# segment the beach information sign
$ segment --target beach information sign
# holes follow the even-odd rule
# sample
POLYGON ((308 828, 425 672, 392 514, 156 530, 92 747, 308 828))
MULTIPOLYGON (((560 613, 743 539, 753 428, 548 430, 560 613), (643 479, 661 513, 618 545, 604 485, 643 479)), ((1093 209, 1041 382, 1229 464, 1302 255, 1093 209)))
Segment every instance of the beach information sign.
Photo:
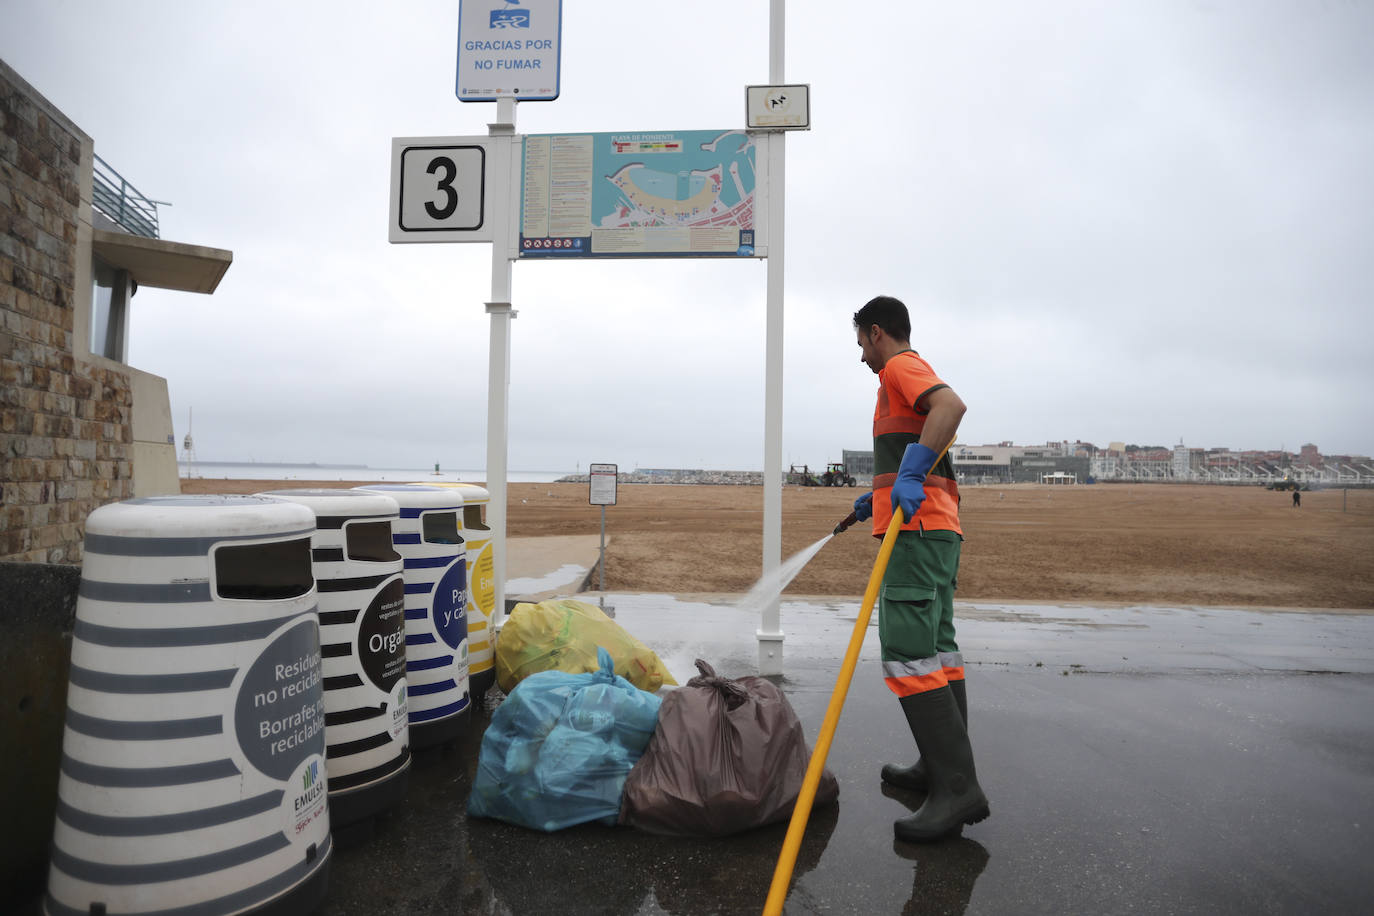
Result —
POLYGON ((617 464, 593 463, 589 467, 589 504, 594 505, 616 505, 617 464))
POLYGON ((760 136, 733 129, 717 130, 529 135, 524 138, 518 258, 619 257, 760 257, 765 253, 756 220, 760 211, 757 190, 765 186, 760 176, 760 136))
POLYGON ((548 101, 558 98, 560 71, 561 0, 462 0, 459 13, 456 91, 458 99, 465 102, 490 102, 502 98, 511 98, 521 101, 548 101))

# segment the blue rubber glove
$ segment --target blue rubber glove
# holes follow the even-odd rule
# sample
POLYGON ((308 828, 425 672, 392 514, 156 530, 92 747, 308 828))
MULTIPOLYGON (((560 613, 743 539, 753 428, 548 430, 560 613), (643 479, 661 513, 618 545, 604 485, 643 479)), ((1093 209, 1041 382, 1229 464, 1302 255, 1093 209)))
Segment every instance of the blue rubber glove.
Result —
POLYGON ((869 492, 855 500, 853 504, 856 520, 861 522, 872 518, 872 492, 869 492))
POLYGON ((894 510, 900 506, 905 520, 913 519, 925 498, 924 483, 927 475, 938 458, 937 454, 928 447, 920 443, 911 443, 905 450, 892 490, 892 506, 894 510))

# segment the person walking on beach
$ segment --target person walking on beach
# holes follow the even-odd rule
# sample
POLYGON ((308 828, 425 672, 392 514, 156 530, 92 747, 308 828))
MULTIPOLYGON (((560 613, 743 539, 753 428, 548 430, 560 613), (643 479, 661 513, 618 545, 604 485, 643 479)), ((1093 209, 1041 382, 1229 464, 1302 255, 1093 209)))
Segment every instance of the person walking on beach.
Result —
POLYGON ((959 497, 951 460, 944 450, 954 439, 967 406, 910 345, 911 328, 908 310, 899 299, 878 295, 852 316, 862 360, 880 379, 874 421, 874 489, 854 502, 859 521, 872 517, 874 537, 882 537, 899 505, 904 519, 885 572, 879 602, 879 631, 884 680, 899 699, 921 758, 913 766, 884 765, 880 778, 889 785, 927 792, 924 804, 912 815, 895 821, 894 832, 898 840, 928 843, 990 816, 988 800, 978 783, 967 728, 967 700, 963 662, 955 637, 953 602, 962 538, 958 515, 959 497))
POLYGON ((1292 495, 1292 503, 1293 507, 1300 507, 1301 501, 1300 492, 1295 488, 1292 495))

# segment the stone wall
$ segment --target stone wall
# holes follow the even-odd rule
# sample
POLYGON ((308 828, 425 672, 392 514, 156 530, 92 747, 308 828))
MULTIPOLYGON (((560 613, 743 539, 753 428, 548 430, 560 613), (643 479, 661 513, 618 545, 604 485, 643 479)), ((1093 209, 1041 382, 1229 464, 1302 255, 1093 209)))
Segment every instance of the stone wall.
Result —
POLYGON ((100 504, 132 497, 130 374, 109 361, 84 358, 90 349, 76 339, 78 302, 88 301, 90 205, 82 190, 89 194, 91 141, 9 68, 0 63, 0 537, 0 560, 77 564, 81 559, 84 519, 100 504))
POLYGON ((0 645, 0 783, 7 786, 0 799, 0 899, 15 900, 42 887, 55 812, 72 627, 86 517, 98 505, 131 496, 132 390, 128 368, 91 355, 82 337, 89 334, 92 140, 0 60, 0 621, 7 635, 0 645))

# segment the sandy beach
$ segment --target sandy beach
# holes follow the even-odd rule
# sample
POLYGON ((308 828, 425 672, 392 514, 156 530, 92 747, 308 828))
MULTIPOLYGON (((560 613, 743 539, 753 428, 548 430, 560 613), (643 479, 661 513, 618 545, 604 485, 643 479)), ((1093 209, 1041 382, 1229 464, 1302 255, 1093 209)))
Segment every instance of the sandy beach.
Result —
MULTIPOLYGON (((1290 493, 1217 486, 1100 484, 1088 486, 965 487, 961 495, 965 538, 957 598, 975 600, 1374 610, 1374 490, 1305 491, 1300 508, 1293 508, 1290 493)), ((617 505, 607 508, 607 591, 743 594, 761 573, 762 487, 620 484, 617 505)), ((586 483, 511 483, 509 537, 600 533, 600 508, 589 504, 586 483)), ((861 596, 879 544, 863 525, 830 540, 786 590, 791 595, 861 596)), ((783 497, 783 558, 828 535, 862 490, 786 487, 783 497)), ((368 481, 284 481, 183 479, 185 493, 253 493, 288 487, 350 487, 368 481)))

